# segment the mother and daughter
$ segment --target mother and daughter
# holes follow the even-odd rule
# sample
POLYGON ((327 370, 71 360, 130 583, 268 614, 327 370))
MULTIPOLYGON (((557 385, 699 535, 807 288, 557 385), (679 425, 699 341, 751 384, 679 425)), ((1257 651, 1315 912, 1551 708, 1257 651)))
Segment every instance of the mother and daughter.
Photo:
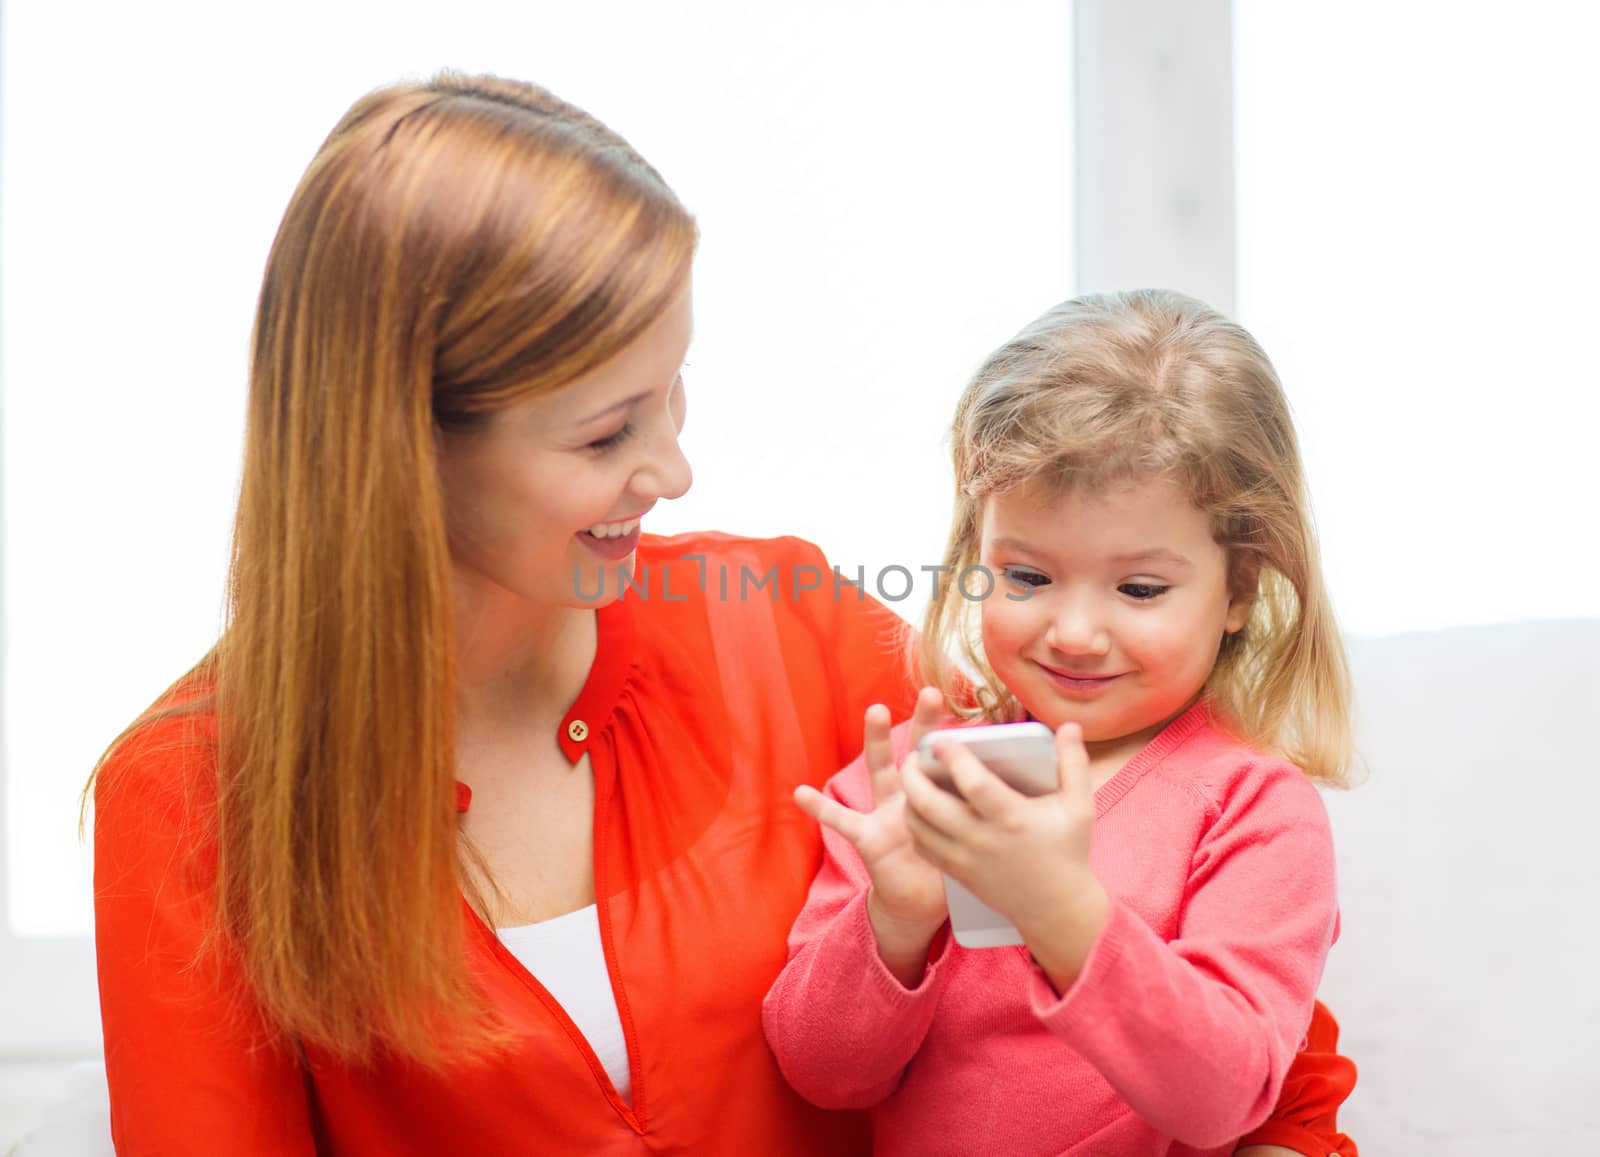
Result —
POLYGON ((213 650, 111 745, 94 778, 98 974, 115 1142, 121 1154, 697 1153, 1355 1154, 1333 1119, 1355 1076, 1314 993, 1337 924, 1329 828, 1311 781, 1339 784, 1347 755, 1347 676, 1319 574, 1295 436, 1272 366, 1249 335, 1196 301, 1163 291, 1085 297, 1050 310, 989 359, 963 395, 952 430, 958 501, 946 563, 999 576, 981 602, 946 583, 916 644, 897 616, 855 588, 788 581, 829 567, 809 543, 705 533, 655 539, 640 521, 691 483, 680 448, 695 224, 656 172, 610 129, 537 87, 492 78, 447 75, 363 97, 324 142, 292 198, 267 263, 253 339, 248 420, 226 629, 213 650), (1060 790, 1024 798, 955 742, 939 747, 956 790, 935 787, 912 751, 929 729, 969 719, 1041 721, 1055 731, 1060 790), (1013 921, 1022 946, 967 950, 949 938, 943 873, 1013 921), (617 567, 647 567, 676 597, 617 597, 598 582, 617 567), (706 577, 776 569, 782 578, 749 598, 706 577))

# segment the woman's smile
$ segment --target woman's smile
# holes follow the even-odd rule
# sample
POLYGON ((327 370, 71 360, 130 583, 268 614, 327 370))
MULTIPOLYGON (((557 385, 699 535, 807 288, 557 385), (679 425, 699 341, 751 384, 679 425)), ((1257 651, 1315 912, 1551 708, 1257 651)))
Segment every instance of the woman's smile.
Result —
POLYGON ((575 536, 592 552, 609 561, 619 561, 632 553, 636 548, 641 535, 642 516, 636 516, 629 519, 600 523, 578 532, 575 536))

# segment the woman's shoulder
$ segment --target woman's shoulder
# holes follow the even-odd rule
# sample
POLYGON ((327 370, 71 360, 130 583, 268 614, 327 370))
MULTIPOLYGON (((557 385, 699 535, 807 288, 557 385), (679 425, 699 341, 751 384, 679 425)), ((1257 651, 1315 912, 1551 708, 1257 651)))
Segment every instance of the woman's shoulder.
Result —
POLYGON ((759 538, 714 531, 704 531, 668 536, 643 536, 630 589, 618 593, 624 598, 646 603, 714 603, 745 607, 770 605, 781 620, 798 619, 831 636, 846 637, 863 634, 873 652, 902 650, 910 630, 907 623, 865 589, 861 577, 832 565, 818 545, 796 536, 759 538))
POLYGON ((115 739, 96 770, 94 793, 97 818, 109 810, 147 814, 153 811, 189 817, 214 797, 217 739, 214 684, 208 673, 196 670, 177 682, 115 739))
POLYGON ((781 615, 801 602, 813 601, 812 593, 823 585, 819 578, 827 573, 822 553, 815 545, 798 538, 758 538, 708 531, 665 536, 641 536, 631 574, 618 574, 614 594, 618 602, 635 605, 634 620, 645 627, 652 623, 680 640, 692 621, 700 619, 713 604, 749 609, 759 604, 769 604, 781 615))
POLYGON ((619 602, 634 602, 633 620, 640 634, 638 668, 668 668, 660 682, 668 686, 686 665, 743 671, 734 680, 744 686, 772 686, 763 673, 780 671, 788 698, 812 703, 818 720, 826 716, 837 740, 833 754, 845 761, 860 751, 862 714, 869 704, 884 703, 896 720, 910 715, 917 689, 910 669, 912 629, 904 619, 830 564, 819 546, 796 536, 760 538, 711 531, 641 539, 635 569, 644 590, 620 593, 619 602))
POLYGON ((792 592, 798 580, 803 589, 814 589, 815 580, 832 575, 822 551, 816 544, 795 536, 753 537, 718 531, 695 531, 668 536, 642 535, 638 549, 636 576, 645 577, 653 572, 680 571, 695 578, 698 588, 715 591, 733 584, 733 589, 792 592))

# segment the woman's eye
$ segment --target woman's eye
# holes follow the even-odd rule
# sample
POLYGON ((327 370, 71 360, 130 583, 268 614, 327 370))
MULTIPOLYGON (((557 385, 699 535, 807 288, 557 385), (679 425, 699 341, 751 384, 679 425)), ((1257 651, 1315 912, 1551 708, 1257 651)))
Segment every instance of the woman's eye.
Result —
POLYGON ((630 420, 614 433, 605 437, 589 443, 587 448, 593 451, 603 453, 619 445, 633 433, 633 424, 630 420))
POLYGON ((1049 583, 1050 579, 1042 573, 1028 568, 1012 566, 1004 568, 1003 574, 1009 581, 1019 586, 1029 588, 1037 588, 1049 583))
POLYGON ((1145 583, 1124 583, 1117 588, 1120 592, 1137 601, 1147 601, 1155 598, 1165 593, 1170 587, 1165 585, 1145 583))

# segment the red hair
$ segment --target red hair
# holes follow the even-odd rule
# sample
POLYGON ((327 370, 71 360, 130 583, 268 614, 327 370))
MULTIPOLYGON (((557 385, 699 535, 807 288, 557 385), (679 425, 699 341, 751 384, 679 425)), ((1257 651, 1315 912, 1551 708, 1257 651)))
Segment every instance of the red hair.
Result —
POLYGON ((450 562, 435 451, 439 431, 470 428, 510 401, 563 386, 618 353, 659 316, 685 284, 697 237, 692 219, 658 174, 614 132, 539 87, 495 79, 443 75, 428 83, 385 88, 360 99, 325 140, 294 193, 269 255, 255 326, 243 474, 236 521, 227 629, 197 673, 215 692, 149 713, 110 749, 102 768, 137 728, 163 715, 215 708, 219 733, 214 819, 218 867, 217 937, 240 955, 266 1021, 285 1034, 357 1061, 381 1049, 433 1065, 445 1059, 438 1026, 450 1024, 451 1052, 491 1045, 496 1036, 464 969, 461 890, 467 881, 455 809, 455 671, 450 562))

